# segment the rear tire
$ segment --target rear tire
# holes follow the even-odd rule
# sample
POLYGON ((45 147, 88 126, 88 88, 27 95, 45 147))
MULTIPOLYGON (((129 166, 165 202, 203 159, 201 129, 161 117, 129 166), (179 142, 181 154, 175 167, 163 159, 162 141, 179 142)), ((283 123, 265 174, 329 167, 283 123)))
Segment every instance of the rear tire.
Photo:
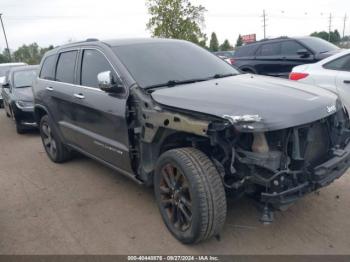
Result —
POLYGON ((58 135, 53 128, 50 119, 48 116, 49 115, 45 115, 41 118, 39 130, 40 128, 40 134, 42 139, 43 145, 48 156, 53 162, 58 163, 62 163, 67 161, 71 159, 72 157, 71 151, 63 144, 58 135))
POLYGON ((155 194, 159 209, 165 224, 174 237, 183 243, 188 244, 200 242, 219 234, 223 227, 226 217, 226 197, 224 187, 220 175, 211 160, 202 152, 194 148, 181 148, 167 151, 161 155, 157 163, 154 181, 154 186, 155 194))

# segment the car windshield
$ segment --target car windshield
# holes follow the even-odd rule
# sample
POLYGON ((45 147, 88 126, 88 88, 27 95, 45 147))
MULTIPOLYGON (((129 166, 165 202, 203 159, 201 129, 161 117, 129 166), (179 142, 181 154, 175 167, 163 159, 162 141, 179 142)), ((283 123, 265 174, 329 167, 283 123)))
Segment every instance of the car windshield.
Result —
POLYGON ((301 42, 310 48, 314 51, 318 53, 323 53, 339 49, 340 48, 331 43, 322 39, 315 37, 308 37, 310 38, 305 38, 299 39, 301 42))
POLYGON ((32 84, 36 76, 36 70, 28 70, 24 71, 20 71, 14 72, 14 87, 17 88, 29 87, 33 85, 32 84))
POLYGON ((204 49, 192 43, 181 41, 168 41, 170 42, 136 44, 117 46, 113 47, 113 50, 132 76, 137 82, 140 87, 147 88, 158 86, 172 85, 189 83, 199 81, 204 81, 213 78, 224 77, 239 74, 239 72, 227 63, 204 49))

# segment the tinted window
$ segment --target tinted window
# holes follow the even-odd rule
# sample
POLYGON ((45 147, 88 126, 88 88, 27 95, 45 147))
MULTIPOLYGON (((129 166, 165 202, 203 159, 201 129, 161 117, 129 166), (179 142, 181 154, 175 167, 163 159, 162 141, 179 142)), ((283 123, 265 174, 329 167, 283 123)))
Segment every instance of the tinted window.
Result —
POLYGON ((223 56, 227 58, 233 58, 234 54, 234 51, 220 51, 218 52, 214 52, 215 55, 219 56, 223 56))
POLYGON ((280 55, 281 53, 281 43, 270 43, 268 44, 263 44, 259 50, 258 53, 259 56, 273 56, 280 55))
POLYGON ((282 55, 297 55, 297 52, 301 49, 305 49, 304 47, 295 41, 284 41, 286 42, 282 42, 281 47, 281 51, 282 55))
POLYGON ((177 81, 184 81, 194 79, 203 79, 212 77, 216 74, 238 74, 238 71, 221 59, 200 47, 191 43, 180 41, 166 41, 162 42, 146 43, 117 46, 113 48, 116 54, 129 71, 133 77, 141 87, 145 87, 167 83, 172 80, 177 81))
POLYGON ((60 54, 57 65, 56 74, 56 80, 61 82, 70 83, 74 83, 74 71, 77 53, 77 51, 68 51, 70 52, 65 52, 60 54))
POLYGON ((81 75, 81 85, 85 86, 94 87, 98 87, 97 75, 102 72, 106 71, 110 71, 113 72, 113 70, 111 66, 103 54, 96 50, 85 50, 83 53, 81 75))
POLYGON ((54 80, 55 71, 56 59, 56 55, 54 55, 46 57, 43 63, 40 74, 40 78, 46 79, 49 80, 54 80))
POLYGON ((309 38, 305 38, 297 39, 312 50, 318 53, 322 53, 339 49, 338 47, 334 45, 329 42, 319 38, 315 37, 307 37, 309 38))
POLYGON ((243 46, 239 48, 238 48, 234 54, 234 57, 244 57, 253 56, 255 53, 258 47, 258 45, 245 45, 247 46, 243 46))
POLYGON ((350 55, 346 55, 346 56, 341 57, 324 65, 324 68, 328 69, 337 70, 346 71, 350 71, 350 55))
POLYGON ((20 71, 14 72, 14 77, 13 75, 14 82, 14 86, 15 88, 28 87, 32 86, 33 81, 35 80, 36 74, 36 70, 30 70, 26 71, 20 71))

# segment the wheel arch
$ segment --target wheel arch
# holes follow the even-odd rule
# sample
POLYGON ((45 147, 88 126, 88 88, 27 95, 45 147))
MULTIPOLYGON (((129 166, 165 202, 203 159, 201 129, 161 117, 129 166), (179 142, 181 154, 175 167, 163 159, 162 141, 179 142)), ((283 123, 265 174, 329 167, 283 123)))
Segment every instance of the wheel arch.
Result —
POLYGON ((148 185, 153 185, 153 177, 155 169, 156 164, 160 156, 164 153, 170 150, 178 148, 191 147, 196 147, 196 141, 202 140, 202 142, 210 144, 209 138, 201 137, 191 133, 161 128, 157 133, 153 142, 151 143, 141 143, 140 154, 141 154, 140 171, 142 172, 139 172, 142 180, 148 185))
POLYGON ((40 124, 40 122, 41 118, 45 115, 49 115, 48 111, 44 106, 40 105, 35 105, 34 112, 35 120, 38 125, 40 124))

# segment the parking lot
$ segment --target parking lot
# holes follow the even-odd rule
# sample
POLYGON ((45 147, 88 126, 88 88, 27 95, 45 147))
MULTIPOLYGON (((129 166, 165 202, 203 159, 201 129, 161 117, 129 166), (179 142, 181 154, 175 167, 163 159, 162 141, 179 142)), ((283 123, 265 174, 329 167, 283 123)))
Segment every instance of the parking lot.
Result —
POLYGON ((57 165, 48 160, 41 143, 38 133, 34 132, 23 135, 17 135, 13 124, 5 115, 0 109, 0 233, 0 254, 201 254, 205 253, 216 254, 344 254, 350 251, 350 178, 347 174, 319 193, 310 195, 302 199, 284 213, 277 213, 275 223, 266 227, 258 222, 259 214, 251 200, 229 201, 227 221, 220 240, 214 239, 195 246, 185 246, 176 241, 164 226, 153 198, 153 190, 138 185, 119 174, 90 159, 79 157, 65 164, 57 165))

